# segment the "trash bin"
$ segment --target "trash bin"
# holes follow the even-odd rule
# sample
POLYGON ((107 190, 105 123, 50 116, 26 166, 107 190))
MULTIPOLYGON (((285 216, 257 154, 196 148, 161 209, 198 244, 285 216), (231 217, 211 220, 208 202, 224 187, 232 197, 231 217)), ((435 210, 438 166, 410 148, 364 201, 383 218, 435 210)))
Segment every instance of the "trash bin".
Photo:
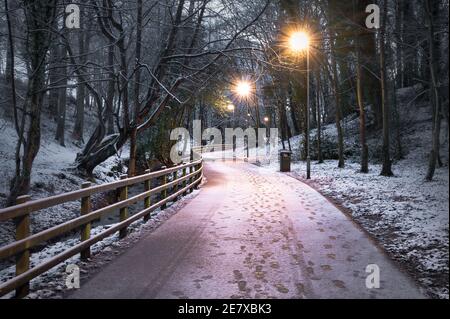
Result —
POLYGON ((293 153, 287 150, 281 150, 280 153, 280 172, 290 172, 291 170, 291 154, 293 153))

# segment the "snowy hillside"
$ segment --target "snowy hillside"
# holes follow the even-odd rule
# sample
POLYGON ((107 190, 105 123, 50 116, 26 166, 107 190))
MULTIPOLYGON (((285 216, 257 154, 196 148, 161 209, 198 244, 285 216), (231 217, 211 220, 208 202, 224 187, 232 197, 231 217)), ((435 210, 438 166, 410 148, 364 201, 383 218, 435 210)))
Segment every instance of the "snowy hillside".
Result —
MULTIPOLYGON (((54 136, 56 125, 49 115, 45 115, 42 121, 42 132, 41 147, 33 166, 30 196, 34 199, 42 198, 79 189, 85 180, 73 172, 73 165, 77 154, 82 149, 73 143, 68 135, 65 147, 59 145, 54 136)), ((0 177, 0 207, 4 207, 9 191, 9 182, 14 175, 15 163, 14 158, 17 136, 12 123, 4 120, 0 125, 1 129, 0 146, 0 177)), ((41 211, 37 214, 32 214, 32 231, 37 232, 78 216, 80 205, 77 201, 41 211)), ((102 183, 116 179, 119 173, 111 170, 120 161, 117 157, 113 157, 98 167, 94 173, 97 182, 102 183)), ((0 229, 0 245, 10 242, 14 236, 11 223, 2 223, 0 229)))

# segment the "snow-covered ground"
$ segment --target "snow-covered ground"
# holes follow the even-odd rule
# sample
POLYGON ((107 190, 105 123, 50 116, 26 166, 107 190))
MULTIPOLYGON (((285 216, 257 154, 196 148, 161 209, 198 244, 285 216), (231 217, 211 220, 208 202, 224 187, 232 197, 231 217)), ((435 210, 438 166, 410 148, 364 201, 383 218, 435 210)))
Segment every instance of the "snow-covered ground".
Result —
MULTIPOLYGON (((54 121, 44 115, 42 127, 41 147, 33 165, 30 194, 33 200, 51 196, 79 189, 84 180, 73 172, 73 166, 76 156, 81 150, 68 136, 65 147, 59 145, 54 138, 55 126, 54 121)), ((4 207, 9 190, 10 181, 14 175, 15 165, 14 157, 17 137, 11 122, 3 122, 1 126, 0 145, 0 207, 4 207)), ((33 232, 38 232, 73 218, 79 216, 80 204, 78 201, 68 203, 43 210, 31 215, 32 221, 31 227, 33 232)), ((98 167, 94 172, 97 183, 104 183, 115 180, 120 173, 112 174, 112 168, 121 160, 117 157, 112 157, 98 167)), ((11 223, 0 223, 0 246, 12 241, 14 236, 11 223)))
MULTIPOLYGON (((30 194, 33 200, 68 192, 79 189, 85 180, 77 175, 73 168, 76 155, 82 149, 67 135, 66 147, 60 146, 54 138, 56 125, 48 114, 43 114, 41 146, 33 166, 31 188, 30 194)), ((117 235, 108 238, 92 246, 93 256, 101 253, 123 248, 140 237, 145 232, 152 231, 171 216, 191 198, 199 192, 195 192, 163 211, 155 211, 150 222, 146 223, 137 222, 130 227, 130 236, 125 240, 119 241, 117 235)), ((99 267, 100 259, 90 263, 81 263, 77 255, 31 281, 31 298, 58 298, 65 287, 65 270, 67 265, 72 264, 80 265, 82 269, 86 269, 99 267)), ((11 122, 0 120, 0 177, 0 207, 4 206, 9 190, 9 184, 14 172, 14 156, 17 137, 11 122)), ((80 201, 74 201, 36 212, 31 215, 31 233, 36 233, 79 216, 80 212, 80 201)), ((129 149, 127 144, 116 156, 112 157, 97 167, 94 171, 95 183, 102 184, 116 180, 126 167, 122 165, 124 158, 128 156, 129 149)), ((66 236, 56 243, 51 243, 31 255, 31 268, 79 243, 78 234, 66 236)), ((12 222, 0 222, 0 247, 14 240, 14 228, 12 222)), ((11 263, 4 261, 0 261, 0 283, 6 281, 14 276, 15 266, 11 263)), ((92 228, 92 235, 98 234, 107 228, 113 226, 116 219, 104 219, 97 227, 92 228)), ((99 208, 106 199, 107 194, 100 194, 93 197, 94 205, 99 208)), ((92 128, 95 123, 95 118, 87 116, 88 127, 92 128)), ((73 123, 68 122, 68 134, 73 123)), ((12 297, 12 292, 3 298, 12 297)), ((134 207, 130 207, 130 214, 132 214, 134 207)))
MULTIPOLYGON (((368 175, 359 173, 358 154, 358 118, 353 116, 345 120, 346 148, 351 150, 345 169, 338 169, 336 161, 328 161, 319 165, 313 162, 311 185, 346 209, 356 221, 376 239, 392 257, 402 263, 427 290, 433 297, 448 298, 449 226, 449 213, 448 136, 442 136, 443 148, 441 152, 445 166, 437 169, 433 182, 424 182, 431 142, 430 112, 428 107, 414 105, 409 106, 408 101, 413 95, 410 88, 399 91, 399 98, 404 111, 401 115, 402 119, 402 138, 406 158, 393 164, 394 177, 390 178, 378 176, 381 168, 376 158, 371 157, 370 171, 368 175)), ((72 166, 76 155, 81 149, 68 138, 65 148, 54 142, 55 123, 47 114, 43 119, 42 144, 33 169, 31 194, 33 199, 45 197, 78 189, 84 180, 71 172, 72 166)), ((14 171, 14 158, 16 135, 12 124, 0 119, 0 208, 4 204, 9 188, 9 183, 14 171)), ((35 233, 75 217, 79 215, 80 202, 73 202, 44 210, 32 215, 32 231, 35 233)), ((104 183, 115 179, 119 173, 112 174, 112 168, 118 164, 121 158, 113 157, 96 169, 95 174, 98 183, 104 183)), ((33 255, 33 263, 41 261, 75 243, 76 239, 69 239, 64 242, 52 245, 33 255)), ((0 246, 12 241, 14 236, 12 223, 0 223, 0 246)), ((50 281, 55 281, 53 276, 60 276, 64 264, 34 281, 37 286, 50 281)), ((305 164, 297 161, 293 166, 293 176, 304 181, 305 164)), ((375 133, 368 141, 371 154, 376 153, 380 148, 380 138, 375 133)), ((332 142, 336 137, 336 126, 332 124, 324 127, 324 135, 332 142)), ((294 137, 291 141, 294 153, 294 159, 298 159, 300 153, 301 137, 294 137)), ((0 267, 0 281, 4 281, 12 275, 12 267, 0 267)), ((105 242, 96 245, 93 251, 100 251, 102 247, 116 242, 113 236, 105 242)), ((279 163, 274 159, 265 169, 278 170, 279 163)), ((101 230, 102 226, 93 230, 94 233, 101 230)), ((444 124, 443 132, 449 132, 444 124)), ((37 296, 45 298, 45 293, 37 296)), ((121 152, 127 156, 126 149, 121 152)), ((86 121, 93 121, 90 116, 86 121)), ((316 136, 313 130, 312 137, 316 136)))
MULTIPOLYGON (((312 172, 313 181, 308 183, 349 210, 354 219, 380 243, 392 257, 401 262, 427 289, 434 296, 448 299, 449 223, 448 167, 438 170, 437 176, 433 182, 425 182, 423 168, 418 165, 413 166, 406 162, 401 162, 394 166, 396 177, 388 178, 379 176, 381 165, 372 165, 369 175, 358 173, 359 163, 347 163, 346 168, 338 169, 336 161, 327 161, 320 165, 313 165, 312 172)), ((304 181, 306 165, 302 163, 293 165, 293 175, 304 181)))
MULTIPOLYGON (((391 178, 380 176, 381 165, 371 163, 369 174, 361 174, 357 157, 346 161, 346 168, 338 169, 337 161, 329 160, 322 164, 312 163, 312 181, 305 181, 306 164, 302 162, 293 163, 291 175, 311 185, 346 210, 364 229, 370 233, 393 258, 401 263, 427 290, 432 297, 449 299, 449 194, 448 137, 443 133, 441 154, 445 166, 437 169, 433 182, 425 182, 431 141, 431 123, 427 118, 430 112, 425 108, 410 111, 409 128, 404 131, 403 142, 408 153, 403 160, 394 162, 393 169, 395 176, 391 178)), ((355 131, 354 125, 348 120, 347 127, 346 147, 355 147, 354 142, 359 137, 351 133, 355 131)), ((335 138, 336 132, 334 124, 324 127, 325 135, 335 138)), ((300 137, 294 137, 291 142, 294 153, 299 154, 300 137)), ((275 171, 280 168, 276 160, 266 164, 267 168, 275 171)), ((369 147, 374 148, 380 143, 379 138, 375 137, 368 141, 369 147)))
MULTIPOLYGON (((60 146, 54 138, 56 124, 49 114, 43 113, 42 118, 41 134, 42 133, 40 150, 33 165, 30 194, 33 200, 68 192, 79 189, 85 180, 76 174, 73 169, 76 154, 82 150, 70 137, 70 132, 73 124, 70 117, 67 123, 67 129, 66 147, 60 146)), ((0 207, 4 207, 9 191, 10 181, 14 174, 15 166, 14 158, 17 136, 14 128, 11 122, 0 119, 0 207)), ((36 233, 62 223, 79 216, 80 212, 80 201, 74 201, 36 212, 31 215, 31 233, 36 233)), ((128 155, 126 146, 117 157, 112 157, 95 169, 94 173, 95 181, 100 184, 115 180, 122 173, 112 168, 119 167, 117 163, 121 162, 120 155, 128 155)), ((31 263, 35 264, 53 256, 76 243, 77 239, 69 237, 62 241, 51 245, 32 255, 31 263)), ((12 221, 0 222, 0 247, 13 241, 15 233, 12 221)), ((0 283, 13 276, 14 270, 7 261, 0 261, 0 283)), ((75 260, 71 259, 62 265, 39 277, 33 285, 52 280, 55 274, 61 274, 61 267, 75 260)), ((86 126, 88 131, 95 126, 95 117, 87 111, 86 118, 86 126)), ((95 205, 100 205, 104 200, 105 193, 94 196, 95 205)), ((94 246, 94 251, 98 250, 104 245, 114 241, 114 237, 94 246)), ((93 230, 94 234, 100 232, 102 228, 108 226, 101 226, 93 230)), ((84 138, 88 137, 87 131, 84 138)))

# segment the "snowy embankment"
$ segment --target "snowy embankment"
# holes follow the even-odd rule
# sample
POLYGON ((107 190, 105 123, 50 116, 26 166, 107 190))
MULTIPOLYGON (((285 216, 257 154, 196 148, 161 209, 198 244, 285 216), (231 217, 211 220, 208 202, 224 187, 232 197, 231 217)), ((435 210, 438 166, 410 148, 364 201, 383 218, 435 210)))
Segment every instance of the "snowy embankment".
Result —
MULTIPOLYGON (((438 177, 430 183, 424 181, 423 167, 413 166, 406 162, 401 162, 394 166, 396 177, 388 178, 379 176, 381 165, 372 165, 369 174, 358 174, 359 165, 355 163, 347 163, 346 168, 338 169, 336 161, 327 161, 323 164, 313 166, 312 174, 313 180, 309 184, 349 210, 353 218, 379 242, 392 257, 402 263, 427 290, 433 297, 448 298, 449 224, 448 167, 438 170, 438 177)), ((294 175, 303 181, 306 167, 303 163, 293 165, 294 175)))
MULTIPOLYGON (((57 127, 54 121, 48 114, 43 114, 41 133, 42 133, 40 150, 34 162, 31 181, 30 195, 34 200, 72 191, 79 189, 85 180, 76 174, 73 167, 77 153, 82 150, 68 135, 65 147, 58 144, 53 137, 57 127)), ((13 124, 0 118, 0 207, 4 207, 9 191, 10 181, 14 175, 15 165, 14 157, 17 137, 13 124)), ((74 201, 36 212, 31 215, 31 233, 36 233, 44 230, 79 216, 80 212, 80 201, 74 201)), ((116 180, 121 173, 122 161, 119 155, 109 159, 94 170, 95 183, 102 184, 116 180)), ((70 236, 57 243, 52 243, 45 247, 38 247, 39 251, 32 254, 31 261, 32 265, 40 263, 78 242, 77 236, 70 236)), ((12 220, 7 222, 0 222, 0 247, 14 241, 15 231, 12 220)), ((32 282, 33 289, 45 282, 51 282, 55 277, 63 274, 61 266, 41 276, 32 282)), ((0 261, 0 283, 12 277, 14 273, 14 267, 11 262, 0 261)), ((101 206, 107 199, 105 193, 94 197, 94 205, 101 206)), ((114 237, 98 244, 93 247, 94 251, 98 251, 110 242, 114 242, 114 237)), ((95 124, 95 117, 86 115, 87 126, 92 129, 95 124)), ((92 230, 93 234, 99 233, 105 226, 100 226, 92 230)), ((65 264, 73 262, 76 258, 66 262, 65 264)), ((68 126, 74 125, 69 121, 68 126)), ((122 152, 127 152, 125 147, 122 152)), ((70 128, 67 133, 69 136, 70 128)))
MULTIPOLYGON (((140 221, 133 224, 129 227, 129 237, 120 241, 118 235, 111 236, 95 244, 90 248, 94 257, 89 263, 81 262, 78 255, 71 258, 31 281, 31 294, 26 298, 59 298, 65 290, 66 265, 75 264, 81 267, 82 278, 113 258, 129 245, 136 241, 143 235, 154 230, 173 215, 191 199, 197 195, 199 191, 195 191, 162 211, 158 209, 153 213, 150 221, 146 223, 140 221)), ((59 145, 54 139, 55 123, 47 114, 43 114, 41 146, 33 166, 30 194, 33 200, 77 190, 85 180, 77 175, 73 168, 76 154, 82 150, 68 136, 65 147, 59 145)), ((0 173, 2 177, 0 181, 0 207, 4 206, 9 190, 9 184, 14 172, 15 166, 14 156, 17 137, 12 123, 0 119, 0 173)), ((33 234, 62 223, 79 216, 81 201, 74 201, 36 212, 31 215, 31 228, 33 234)), ((79 243, 79 234, 75 232, 55 242, 50 242, 34 251, 31 255, 31 267, 42 263, 58 254, 79 243)), ((95 169, 94 173, 95 183, 102 184, 116 180, 126 169, 123 164, 124 157, 128 156, 128 144, 117 155, 112 157, 95 169)), ((0 247, 14 241, 15 230, 12 222, 1 222, 0 227, 0 247)), ((11 261, 0 261, 0 283, 5 282, 15 276, 15 264, 11 261)), ((99 224, 94 224, 91 233, 92 237, 115 225, 117 218, 106 218, 99 224)), ((108 202, 108 194, 93 195, 93 204, 97 209, 108 202)), ((129 214, 134 214, 143 204, 139 203, 130 207, 129 214)), ((95 126, 94 117, 87 117, 91 129, 95 126)), ((13 298, 13 292, 2 298, 13 298)))
MULTIPOLYGON (((55 124, 53 120, 45 117, 43 120, 42 129, 41 147, 33 165, 30 194, 33 200, 77 190, 85 180, 77 175, 73 170, 76 154, 82 150, 68 138, 65 147, 59 145, 54 139, 55 124)), ((9 191, 10 182, 14 175, 15 167, 15 162, 14 158, 17 136, 11 122, 3 122, 1 126, 0 147, 0 188, 0 207, 4 207, 9 191)), ((70 202, 37 212, 31 215, 31 227, 33 234, 79 216, 80 202, 70 202)), ((105 183, 115 180, 121 172, 116 171, 113 173, 112 168, 117 166, 120 161, 119 157, 112 157, 93 171, 97 183, 105 183)), ((11 222, 0 223, 0 246, 10 242, 14 239, 14 233, 11 222)))

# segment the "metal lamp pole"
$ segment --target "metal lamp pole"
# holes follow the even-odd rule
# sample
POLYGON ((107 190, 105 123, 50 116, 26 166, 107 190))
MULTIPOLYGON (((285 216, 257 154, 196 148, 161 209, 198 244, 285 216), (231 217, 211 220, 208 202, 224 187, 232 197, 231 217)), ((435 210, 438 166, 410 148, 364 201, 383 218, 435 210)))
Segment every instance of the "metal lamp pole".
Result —
POLYGON ((307 167, 307 179, 311 179, 311 167, 310 146, 310 53, 309 44, 306 50, 307 50, 307 95, 306 116, 306 145, 307 167))

